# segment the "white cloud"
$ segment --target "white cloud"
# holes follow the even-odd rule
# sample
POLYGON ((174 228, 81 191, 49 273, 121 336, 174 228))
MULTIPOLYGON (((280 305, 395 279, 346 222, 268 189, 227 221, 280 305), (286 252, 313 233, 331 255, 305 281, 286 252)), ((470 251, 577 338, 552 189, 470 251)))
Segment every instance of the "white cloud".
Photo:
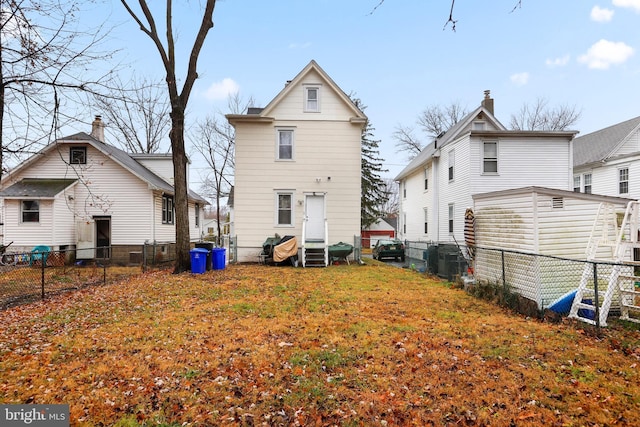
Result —
POLYGON ((586 54, 582 55, 578 58, 579 62, 587 64, 588 67, 594 69, 607 69, 612 65, 618 65, 623 63, 634 54, 634 49, 623 42, 613 42, 601 39, 589 48, 586 54))
POLYGON ((620 7, 627 8, 631 8, 635 10, 636 12, 640 13, 640 0, 613 0, 613 5, 620 7))
POLYGON ((529 80, 529 73, 527 72, 523 72, 521 73, 517 73, 510 76, 510 78, 511 82, 519 86, 522 86, 527 84, 529 80))
POLYGON ((590 16, 593 21, 600 22, 607 22, 611 21, 614 14, 614 10, 603 8, 601 8, 597 5, 592 8, 590 16))
POLYGON ((564 55, 564 56, 556 58, 550 59, 552 58, 548 58, 546 61, 546 65, 549 67, 553 68, 558 67, 562 67, 567 65, 570 59, 570 55, 564 55))
POLYGON ((225 78, 219 82, 214 82, 205 92, 205 98, 212 100, 220 100, 227 99, 230 94, 237 93, 239 90, 239 86, 233 79, 229 78, 225 78))

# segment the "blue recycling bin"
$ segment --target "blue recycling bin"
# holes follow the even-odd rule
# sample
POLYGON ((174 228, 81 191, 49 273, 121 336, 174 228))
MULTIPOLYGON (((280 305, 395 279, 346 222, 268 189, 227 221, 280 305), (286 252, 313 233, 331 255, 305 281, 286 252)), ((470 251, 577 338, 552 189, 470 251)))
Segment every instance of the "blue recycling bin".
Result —
POLYGON ((195 274, 203 274, 206 270, 206 265, 208 250, 203 248, 195 248, 190 251, 191 259, 191 272, 195 274))
POLYGON ((213 270, 223 270, 225 267, 225 255, 226 249, 224 248, 213 248, 212 250, 212 254, 213 270))

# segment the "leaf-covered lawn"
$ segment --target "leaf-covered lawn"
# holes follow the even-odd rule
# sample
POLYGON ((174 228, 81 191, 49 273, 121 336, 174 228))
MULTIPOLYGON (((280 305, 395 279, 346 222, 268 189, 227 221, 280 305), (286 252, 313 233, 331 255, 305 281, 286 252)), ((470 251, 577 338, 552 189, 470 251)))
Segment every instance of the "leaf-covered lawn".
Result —
POLYGON ((374 262, 365 266, 334 266, 322 269, 285 268, 242 265, 198 275, 158 272, 134 278, 126 282, 59 295, 47 301, 0 311, 0 403, 70 403, 72 425, 350 425, 640 425, 640 334, 636 328, 613 327, 597 338, 575 323, 551 324, 521 317, 418 274, 374 262))

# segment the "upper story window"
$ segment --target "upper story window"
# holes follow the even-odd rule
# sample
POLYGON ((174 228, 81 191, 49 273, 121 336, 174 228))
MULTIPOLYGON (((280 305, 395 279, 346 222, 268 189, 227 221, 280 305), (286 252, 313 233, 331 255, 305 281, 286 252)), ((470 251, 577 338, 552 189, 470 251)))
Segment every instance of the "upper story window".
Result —
POLYGON ((173 196, 167 195, 162 195, 162 224, 174 224, 174 200, 173 196))
POLYGON ((454 204, 449 204, 448 207, 448 230, 449 234, 453 234, 454 230, 454 212, 455 214, 454 204))
POLYGON ((579 175, 577 175, 573 177, 573 191, 576 192, 580 192, 581 190, 581 176, 579 175))
POLYGON ((448 160, 448 180, 453 182, 454 178, 454 174, 455 158, 455 154, 454 150, 449 151, 448 160))
POLYGON ((86 147, 70 147, 70 152, 69 163, 72 164, 87 164, 86 147))
POLYGON ((590 172, 589 174, 585 174, 583 175, 584 179, 584 193, 591 194, 592 192, 592 175, 590 172))
POLYGON ((619 194, 627 194, 629 191, 629 169, 627 168, 621 168, 623 169, 619 169, 619 194))
POLYGON ((406 199, 407 196, 406 183, 404 180, 401 184, 403 197, 404 198, 406 199))
POLYGON ((472 130, 477 131, 481 131, 485 130, 485 122, 483 121, 474 121, 472 124, 472 130))
POLYGON ((498 170, 498 157, 497 142, 493 141, 488 142, 483 142, 483 173, 488 174, 497 174, 498 170))
POLYGON ((425 191, 428 190, 428 185, 430 170, 429 168, 425 168, 424 173, 424 189, 425 191))
POLYGON ((276 221, 278 226, 289 226, 293 225, 293 202, 293 193, 289 192, 277 192, 276 195, 277 211, 276 209, 277 215, 276 221))
POLYGON ((293 160, 294 142, 294 133, 293 129, 277 129, 277 160, 293 160))
POLYGON ((21 203, 21 210, 22 222, 39 222, 39 201, 35 200, 23 200, 21 203))
POLYGON ((320 112, 320 85, 304 85, 304 112, 320 112))
POLYGON ((197 202, 195 205, 194 211, 195 209, 195 227, 199 227, 200 225, 200 206, 197 202))

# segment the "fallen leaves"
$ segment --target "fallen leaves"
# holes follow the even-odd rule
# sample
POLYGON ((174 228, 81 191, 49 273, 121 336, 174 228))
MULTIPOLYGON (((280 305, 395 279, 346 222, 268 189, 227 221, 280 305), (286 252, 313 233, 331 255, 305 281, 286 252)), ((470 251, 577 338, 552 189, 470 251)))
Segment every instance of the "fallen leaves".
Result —
POLYGON ((622 420, 630 425, 640 422, 640 385, 637 366, 638 330, 607 330, 608 340, 583 335, 572 324, 548 324, 525 319, 414 273, 385 266, 343 266, 320 269, 300 269, 243 265, 197 275, 156 272, 116 284, 60 295, 46 302, 12 308, 0 313, 0 403, 70 403, 72 423, 87 425, 148 425, 165 424, 198 425, 401 425, 405 424, 522 425, 613 424, 622 420))

